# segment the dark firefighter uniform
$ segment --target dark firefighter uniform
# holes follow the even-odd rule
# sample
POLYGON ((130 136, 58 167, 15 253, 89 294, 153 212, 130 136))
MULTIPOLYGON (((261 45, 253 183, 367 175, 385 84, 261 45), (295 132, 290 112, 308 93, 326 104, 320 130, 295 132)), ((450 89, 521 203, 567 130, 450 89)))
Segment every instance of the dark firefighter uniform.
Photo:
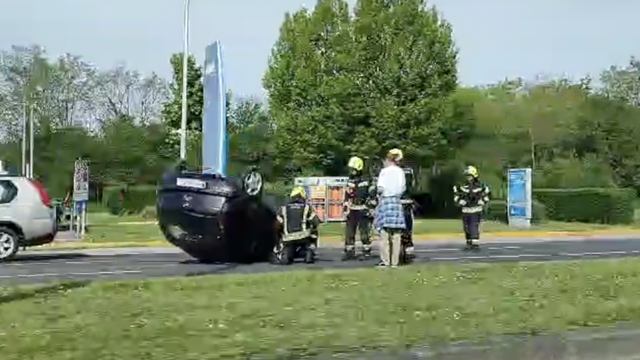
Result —
POLYGON ((413 170, 410 168, 404 168, 406 179, 406 185, 407 189, 401 197, 401 203, 403 207, 406 228, 402 234, 401 240, 406 258, 402 261, 409 262, 413 259, 414 255, 413 230, 414 218, 414 201, 411 197, 411 193, 414 185, 414 181, 413 170))
POLYGON ((482 183, 478 177, 478 170, 472 166, 468 166, 464 171, 467 181, 464 183, 454 187, 454 201, 462 210, 463 227, 468 248, 477 248, 480 236, 480 228, 481 216, 485 206, 490 201, 490 191, 489 187, 482 183))
POLYGON ((282 235, 280 243, 275 247, 274 251, 277 261, 282 264, 291 264, 298 257, 304 257, 306 263, 313 263, 315 259, 318 237, 318 228, 320 221, 312 206, 307 203, 306 198, 306 191, 301 187, 297 187, 292 190, 290 201, 279 209, 277 217, 282 226, 282 235))
POLYGON ((347 260, 356 258, 355 248, 356 232, 359 232, 360 238, 363 248, 363 256, 368 257, 371 255, 371 243, 370 234, 376 199, 376 190, 375 185, 369 176, 364 175, 364 161, 358 157, 353 157, 348 161, 349 175, 349 179, 345 195, 346 229, 345 240, 344 259, 347 260))

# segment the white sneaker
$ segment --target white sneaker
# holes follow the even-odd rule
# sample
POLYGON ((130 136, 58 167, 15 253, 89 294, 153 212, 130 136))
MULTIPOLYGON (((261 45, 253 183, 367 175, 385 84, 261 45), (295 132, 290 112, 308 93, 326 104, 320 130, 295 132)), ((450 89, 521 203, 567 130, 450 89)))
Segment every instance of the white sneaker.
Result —
POLYGON ((475 246, 479 245, 479 240, 477 239, 471 239, 471 244, 475 246))

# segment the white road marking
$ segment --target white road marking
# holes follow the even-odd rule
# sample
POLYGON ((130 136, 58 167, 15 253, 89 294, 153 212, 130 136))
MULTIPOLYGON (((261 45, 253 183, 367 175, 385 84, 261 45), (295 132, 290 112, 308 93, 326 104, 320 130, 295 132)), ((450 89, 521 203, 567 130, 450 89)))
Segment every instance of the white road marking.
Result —
POLYGON ((494 259, 512 259, 533 258, 537 258, 567 256, 573 257, 596 256, 618 255, 622 255, 634 253, 640 253, 637 249, 633 251, 619 251, 597 252, 573 253, 562 253, 540 254, 524 254, 502 255, 467 256, 455 257, 436 257, 430 258, 430 260, 439 261, 458 261, 471 260, 494 259))
MULTIPOLYGON (((460 248, 442 248, 420 249, 415 249, 414 252, 417 253, 428 253, 449 252, 457 252, 462 250, 462 244, 460 248)), ((505 246, 501 247, 489 247, 485 249, 492 250, 513 250, 522 249, 522 247, 516 246, 505 246)))
POLYGON ((142 270, 122 270, 118 271, 110 271, 88 272, 82 272, 60 273, 45 273, 27 274, 5 275, 0 275, 0 279, 23 278, 30 278, 49 277, 72 276, 85 276, 108 275, 131 274, 135 274, 142 273, 142 270))
POLYGON ((596 256, 617 255, 623 255, 627 254, 636 253, 635 251, 608 251, 604 252, 595 252, 573 253, 560 253, 556 255, 561 256, 580 257, 583 256, 596 256))

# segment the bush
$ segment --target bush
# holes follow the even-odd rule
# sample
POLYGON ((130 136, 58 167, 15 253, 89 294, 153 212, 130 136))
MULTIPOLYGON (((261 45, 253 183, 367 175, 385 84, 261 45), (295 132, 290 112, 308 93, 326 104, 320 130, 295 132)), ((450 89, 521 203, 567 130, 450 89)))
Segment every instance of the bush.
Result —
POLYGON ((146 219, 157 219, 157 207, 155 206, 146 206, 142 211, 140 214, 140 216, 146 219))
MULTIPOLYGON (((484 216, 485 219, 488 220, 498 221, 506 223, 508 222, 507 210, 507 201, 503 200, 492 200, 489 204, 486 214, 484 216)), ((532 216, 531 223, 540 223, 544 221, 548 218, 545 205, 538 201, 534 200, 532 204, 532 216)))
POLYGON ((122 197, 121 192, 124 192, 126 188, 126 185, 119 185, 117 186, 113 186, 105 187, 103 191, 103 206, 107 208, 109 213, 113 215, 120 215, 122 211, 122 197))
POLYGON ((146 207, 155 206, 157 199, 157 187, 154 185, 137 185, 135 186, 129 186, 125 191, 122 207, 123 212, 130 214, 140 214, 146 207))
POLYGON ((533 189, 533 197, 545 205, 549 219, 553 220, 569 222, 575 221, 580 222, 610 224, 628 224, 634 222, 634 211, 635 191, 631 189, 597 188, 584 188, 580 189, 533 189))
POLYGON ((139 214, 147 207, 156 205, 156 186, 152 185, 136 185, 134 186, 122 185, 118 186, 109 187, 104 190, 104 202, 105 200, 110 213, 115 215, 130 214, 139 214))

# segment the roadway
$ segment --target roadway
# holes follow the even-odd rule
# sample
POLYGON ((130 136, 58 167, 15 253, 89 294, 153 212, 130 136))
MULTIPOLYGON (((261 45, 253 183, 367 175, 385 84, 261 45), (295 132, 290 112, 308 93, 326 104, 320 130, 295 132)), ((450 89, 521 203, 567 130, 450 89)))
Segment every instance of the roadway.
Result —
MULTIPOLYGON (((334 247, 320 248, 318 263, 310 265, 300 263, 289 266, 281 266, 264 263, 246 265, 224 264, 201 264, 175 248, 150 248, 56 251, 31 251, 22 253, 13 261, 0 264, 0 285, 34 284, 68 280, 115 280, 178 276, 192 276, 231 273, 253 273, 307 268, 314 269, 371 267, 377 265, 377 257, 364 261, 341 262, 341 249, 334 247)), ((483 244, 482 249, 477 252, 462 251, 462 242, 450 240, 421 242, 416 244, 416 263, 511 262, 534 261, 552 261, 586 259, 633 257, 640 256, 640 238, 624 237, 568 239, 561 238, 539 239, 495 239, 483 244)))

